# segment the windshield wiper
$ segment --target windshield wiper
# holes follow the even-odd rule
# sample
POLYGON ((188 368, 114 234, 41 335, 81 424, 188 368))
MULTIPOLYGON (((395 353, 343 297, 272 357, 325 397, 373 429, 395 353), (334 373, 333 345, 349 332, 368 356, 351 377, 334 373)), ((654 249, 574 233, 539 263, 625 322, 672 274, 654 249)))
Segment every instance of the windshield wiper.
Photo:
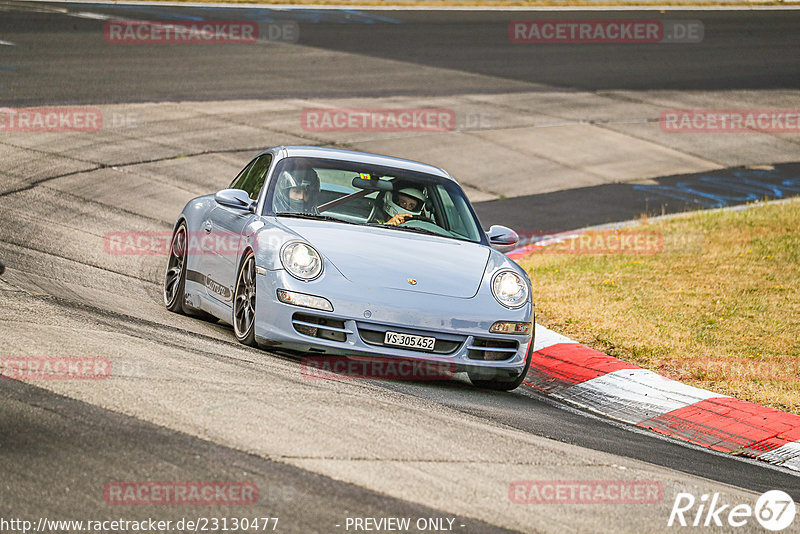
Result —
POLYGON ((366 223, 365 226, 377 227, 401 230, 402 231, 413 232, 425 234, 462 241, 470 243, 479 243, 468 238, 451 234, 447 234, 447 235, 422 228, 414 227, 395 226, 378 223, 366 223))
POLYGON ((447 235, 426 229, 417 227, 410 227, 398 226, 382 224, 371 223, 370 226, 381 226, 379 227, 394 229, 403 231, 419 233, 441 237, 452 237, 447 235))
POLYGON ((348 224, 359 224, 354 222, 345 220, 335 217, 326 215, 290 212, 276 212, 274 216, 284 217, 288 217, 304 219, 316 220, 320 220, 343 223, 348 224))

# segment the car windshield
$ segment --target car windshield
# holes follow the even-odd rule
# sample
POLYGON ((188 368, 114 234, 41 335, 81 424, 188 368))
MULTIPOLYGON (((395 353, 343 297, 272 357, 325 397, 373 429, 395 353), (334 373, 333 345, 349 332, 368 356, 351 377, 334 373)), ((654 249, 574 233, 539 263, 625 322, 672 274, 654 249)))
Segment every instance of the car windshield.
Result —
POLYGON ((275 215, 336 221, 353 224, 380 226, 396 230, 429 234, 474 242, 482 242, 482 233, 476 218, 461 188, 452 181, 428 174, 399 168, 317 158, 290 157, 279 161, 274 171, 266 201, 266 211, 275 215))

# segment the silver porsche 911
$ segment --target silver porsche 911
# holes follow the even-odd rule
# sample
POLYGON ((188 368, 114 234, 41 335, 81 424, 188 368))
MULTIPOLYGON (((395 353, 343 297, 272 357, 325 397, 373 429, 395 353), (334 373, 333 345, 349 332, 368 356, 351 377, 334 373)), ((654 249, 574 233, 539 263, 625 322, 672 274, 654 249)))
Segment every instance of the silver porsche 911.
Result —
POLYGON ((392 358, 446 362, 467 373, 474 386, 508 391, 520 385, 528 370, 533 344, 533 311, 530 283, 526 272, 500 252, 517 242, 515 232, 497 225, 484 232, 462 189, 448 173, 437 167, 398 158, 319 147, 283 146, 264 150, 243 169, 227 189, 189 201, 175 224, 164 286, 164 303, 171 312, 210 316, 231 324, 240 343, 298 351, 317 356, 392 358))

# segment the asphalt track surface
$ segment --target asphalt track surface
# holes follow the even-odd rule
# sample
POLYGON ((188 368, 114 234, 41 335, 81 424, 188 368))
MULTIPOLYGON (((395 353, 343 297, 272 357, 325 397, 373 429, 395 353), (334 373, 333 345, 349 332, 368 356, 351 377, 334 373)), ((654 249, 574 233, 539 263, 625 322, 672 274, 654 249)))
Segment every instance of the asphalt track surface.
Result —
POLYGON ((20 46, 2 46, 2 85, 0 97, 5 105, 24 105, 259 98, 412 95, 449 95, 465 92, 505 93, 520 90, 519 81, 573 89, 678 89, 685 90, 797 88, 800 83, 797 32, 800 22, 800 11, 670 11, 667 15, 651 11, 604 14, 602 18, 702 20, 705 30, 704 42, 691 44, 654 44, 633 47, 627 44, 553 45, 537 48, 510 42, 506 33, 511 19, 574 19, 598 16, 592 13, 394 12, 334 12, 176 8, 85 5, 90 12, 149 20, 254 20, 265 23, 294 20, 300 28, 298 44, 355 54, 346 63, 328 62, 313 54, 242 45, 204 47, 200 53, 190 47, 172 47, 167 55, 156 45, 104 47, 100 20, 52 14, 24 10, 27 4, 6 2, 0 5, 21 7, 3 13, 0 29, 4 39, 20 46), (432 78, 415 77, 407 73, 375 72, 361 67, 359 58, 374 57, 491 76, 495 79, 454 85, 446 74, 432 78))
MULTIPOLYGON (((279 518, 278 525, 291 531, 322 532, 335 530, 345 516, 375 517, 386 516, 415 517, 437 517, 442 515, 435 510, 396 499, 284 464, 214 444, 71 399, 16 381, 7 381, 0 391, 0 419, 4 426, 0 446, 7 465, 4 474, 3 517, 38 517, 45 511, 50 518, 79 516, 95 518, 115 517, 97 489, 97 476, 109 482, 142 478, 145 473, 148 480, 174 480, 176 472, 185 480, 237 480, 256 484, 260 489, 257 503, 247 508, 247 517, 279 518), (281 525, 280 518, 291 518, 288 528, 281 525), (17 494, 12 500, 10 490, 17 494)), ((190 507, 185 513, 190 517, 231 517, 241 514, 235 507, 222 505, 190 507)), ((176 520, 174 511, 144 506, 132 513, 127 510, 119 514, 131 520, 150 518, 176 520)), ((511 531, 460 517, 459 524, 468 524, 471 531, 500 533, 511 531)))
MULTIPOLYGON (((303 14, 300 43, 323 49, 352 52, 351 62, 329 65, 310 55, 231 46, 173 50, 153 61, 151 47, 103 47, 96 20, 42 12, 40 5, 3 3, 0 36, 21 46, 0 46, 1 103, 10 106, 250 98, 451 94, 455 91, 513 93, 518 80, 568 88, 704 89, 797 88, 800 78, 797 37, 800 33, 800 12, 706 12, 702 18, 715 37, 698 46, 655 45, 646 51, 618 46, 570 47, 556 46, 533 57, 508 41, 491 36, 508 24, 509 15, 462 13, 415 13, 303 14), (491 86, 477 80, 474 87, 453 87, 447 79, 417 79, 388 72, 366 72, 358 66, 361 56, 372 56, 496 76, 491 86)), ((131 417, 28 384, 5 380, 0 386, 0 455, 5 459, 0 492, 0 516, 104 517, 112 515, 97 491, 97 480, 223 480, 236 478, 254 481, 262 488, 257 515, 286 516, 290 532, 331 532, 344 516, 441 516, 442 512, 131 417)), ((524 388, 505 394, 478 393, 465 383, 383 383, 378 387, 458 411, 499 426, 664 467, 757 492, 780 487, 800 502, 800 478, 792 473, 690 447, 559 406, 524 388)), ((483 220, 505 211, 513 219, 532 206, 548 209, 553 231, 623 219, 654 208, 646 192, 636 193, 631 185, 610 185, 588 191, 561 192, 479 205, 483 220), (580 217, 564 211, 578 198, 580 217)), ((53 313, 76 318, 104 331, 141 331, 144 340, 162 349, 188 343, 172 326, 165 328, 108 307, 86 304, 63 283, 40 281, 43 293, 22 295, 11 313, 53 313)), ((7 264, 15 271, 44 274, 55 266, 41 251, 49 247, 0 243, 7 264)), ((141 9, 134 18, 202 17, 221 20, 254 16, 252 12, 165 7, 141 9)), ((217 351, 239 351, 229 329, 201 324, 206 334, 201 341, 217 351)), ((472 519, 463 519, 468 532, 502 532, 500 528, 472 519)), ((124 515, 176 518, 172 510, 142 508, 124 515)), ((297 358, 262 353, 253 357, 294 367, 297 358)), ((91 11, 131 16, 135 8, 93 6, 91 11)), ((157 296, 159 277, 144 272, 146 291, 157 296)), ((188 512, 211 516, 230 515, 231 510, 206 508, 188 512)), ((297 13, 259 12, 260 17, 297 19, 297 13)), ((669 205, 676 210, 703 206, 692 200, 669 205)), ((778 168, 785 179, 796 177, 797 167, 778 168)), ((653 13, 625 12, 625 17, 649 18, 653 13)), ((541 15, 516 13, 513 18, 535 18, 541 15)), ((577 18, 574 14, 555 13, 552 17, 577 18)), ((688 178, 665 178, 666 184, 688 178)), ((699 18, 688 11, 681 17, 699 18)), ((113 287, 113 279, 100 281, 113 287)), ((49 239, 37 230, 38 239, 49 239)))
POLYGON ((476 212, 484 225, 505 224, 517 229, 536 228, 539 235, 637 219, 643 215, 650 217, 696 210, 732 206, 758 201, 779 199, 800 195, 800 164, 782 164, 767 170, 739 168, 659 178, 645 183, 616 183, 475 203, 476 212))

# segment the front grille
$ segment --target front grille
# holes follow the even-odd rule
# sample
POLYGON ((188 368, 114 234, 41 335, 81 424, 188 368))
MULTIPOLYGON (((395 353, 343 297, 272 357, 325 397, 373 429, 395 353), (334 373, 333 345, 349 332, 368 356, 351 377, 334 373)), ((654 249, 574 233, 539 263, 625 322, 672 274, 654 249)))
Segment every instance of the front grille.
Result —
POLYGON ((292 323, 295 330, 299 333, 304 335, 333 341, 342 342, 346 341, 347 334, 353 333, 345 328, 345 324, 343 320, 336 319, 304 313, 295 313, 292 319, 292 323))
POLYGON ((445 334, 440 332, 422 331, 370 323, 357 322, 358 332, 362 340, 367 344, 405 350, 417 351, 429 353, 442 354, 450 354, 456 351, 465 341, 465 336, 461 336, 450 334, 445 334), (384 344, 385 334, 388 331, 410 334, 428 337, 435 337, 436 341, 434 345, 434 350, 430 351, 384 344))
POLYGON ((491 361, 500 361, 507 360, 514 356, 518 350, 518 342, 513 340, 507 340, 487 338, 478 338, 476 337, 468 348, 467 355, 469 359, 491 361))

